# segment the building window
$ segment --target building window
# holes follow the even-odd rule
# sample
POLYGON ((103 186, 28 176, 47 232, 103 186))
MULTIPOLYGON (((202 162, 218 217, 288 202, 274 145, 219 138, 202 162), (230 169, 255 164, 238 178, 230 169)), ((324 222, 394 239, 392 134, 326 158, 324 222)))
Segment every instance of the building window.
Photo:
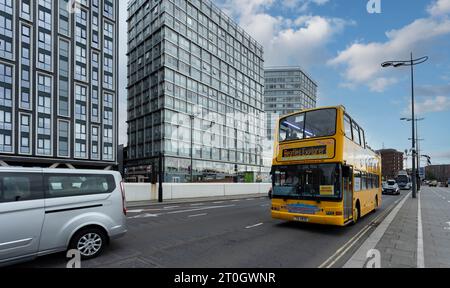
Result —
POLYGON ((69 69, 70 71, 69 62, 69 57, 70 43, 64 40, 60 40, 59 45, 59 85, 58 89, 59 89, 58 109, 59 109, 58 113, 62 116, 69 117, 69 105, 70 101, 69 100, 70 96, 69 91, 69 69))
POLYGON ((38 112, 41 113, 48 114, 50 115, 52 111, 52 105, 51 101, 52 91, 52 80, 50 76, 46 76, 41 74, 38 74, 38 112))
POLYGON ((62 157, 69 157, 69 141, 70 129, 69 122, 65 121, 58 121, 58 155, 62 157))
POLYGON ((30 138, 31 128, 31 116, 26 114, 20 114, 20 153, 23 154, 30 154, 31 152, 31 142, 30 138))

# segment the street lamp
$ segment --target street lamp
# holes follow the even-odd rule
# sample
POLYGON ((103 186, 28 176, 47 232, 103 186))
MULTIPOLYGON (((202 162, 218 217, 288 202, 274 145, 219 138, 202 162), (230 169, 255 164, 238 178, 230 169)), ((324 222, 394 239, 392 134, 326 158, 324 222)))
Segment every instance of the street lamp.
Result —
MULTIPOLYGON (((425 62, 430 58, 427 56, 416 59, 413 59, 413 55, 411 52, 411 56, 410 60, 400 61, 388 61, 381 64, 383 68, 391 67, 398 68, 396 67, 411 66, 411 92, 412 90, 411 97, 411 105, 412 115, 411 119, 416 119, 415 114, 414 88, 414 66, 425 62)), ((416 169, 415 160, 416 156, 415 129, 415 121, 411 121, 412 123, 412 171, 414 176, 412 186, 412 198, 416 198, 417 189, 416 184, 416 169)))
MULTIPOLYGON (((425 118, 417 118, 415 119, 416 133, 416 140, 417 151, 416 155, 417 167, 417 172, 416 176, 418 180, 417 185, 418 190, 419 192, 421 187, 420 174, 420 146, 420 141, 422 141, 425 139, 417 139, 419 138, 418 125, 419 127, 418 122, 421 121, 425 120, 425 118)), ((402 118, 399 120, 402 120, 410 122, 412 121, 412 118, 402 118)), ((412 140, 410 137, 409 140, 412 140)))

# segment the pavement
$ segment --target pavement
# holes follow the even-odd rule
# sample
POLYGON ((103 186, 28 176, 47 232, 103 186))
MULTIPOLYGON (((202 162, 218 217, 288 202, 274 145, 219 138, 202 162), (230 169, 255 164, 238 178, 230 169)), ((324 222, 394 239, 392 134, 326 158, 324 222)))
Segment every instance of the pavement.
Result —
MULTIPOLYGON (((418 233, 418 199, 411 199, 409 191, 403 191, 400 196, 383 195, 382 207, 363 218, 355 225, 339 227, 287 222, 272 219, 270 215, 270 200, 266 197, 252 197, 236 199, 216 199, 209 201, 184 202, 178 203, 148 204, 130 208, 128 215, 128 225, 129 231, 123 238, 112 241, 102 255, 95 259, 82 262, 82 267, 148 268, 254 268, 351 267, 351 263, 358 263, 359 267, 364 267, 368 260, 355 261, 358 255, 367 255, 366 248, 372 246, 381 252, 381 267, 417 267, 419 254, 424 254, 423 261, 425 267, 450 267, 450 242, 448 237, 450 230, 450 189, 424 187, 420 195, 423 243, 423 253, 417 253, 420 249, 418 233)), ((38 258, 33 261, 17 265, 14 267, 66 267, 65 252, 38 258)))
POLYGON ((385 218, 386 230, 381 234, 373 233, 360 247, 360 253, 355 253, 345 265, 345 267, 354 268, 366 267, 371 258, 367 258, 367 254, 371 248, 375 248, 380 253, 381 263, 381 268, 450 268, 450 189, 438 187, 423 187, 414 200, 410 192, 402 192, 404 200, 396 207, 398 211, 392 211, 393 215, 392 219, 385 218), (363 259, 364 252, 366 258, 363 259))

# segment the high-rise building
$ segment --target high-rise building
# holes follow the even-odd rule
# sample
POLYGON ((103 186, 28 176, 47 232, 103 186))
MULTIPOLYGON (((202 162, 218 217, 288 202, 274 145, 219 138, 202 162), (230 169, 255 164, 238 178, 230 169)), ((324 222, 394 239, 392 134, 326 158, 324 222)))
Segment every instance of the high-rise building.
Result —
POLYGON ((0 0, 0 159, 11 165, 23 165, 44 166, 57 163, 68 164, 78 167, 106 167, 116 165, 117 130, 118 111, 117 91, 118 47, 117 36, 118 0, 38 0, 0 0))
POLYGON ((155 180, 155 173, 159 173, 159 157, 163 158, 164 181, 169 182, 208 181, 254 181, 261 169, 261 137, 264 131, 263 104, 264 63, 263 58, 263 47, 253 39, 229 17, 208 0, 134 0, 129 3, 128 80, 128 173, 135 175, 140 173, 155 180))
POLYGON ((314 80, 299 67, 270 67, 265 69, 265 82, 264 101, 266 116, 266 122, 267 136, 269 140, 273 140, 274 136, 274 130, 277 120, 280 116, 300 111, 300 110, 307 109, 316 108, 317 100, 317 85, 314 80))
POLYGON ((404 154, 403 152, 400 152, 394 149, 384 149, 377 151, 381 156, 382 160, 382 175, 385 180, 393 179, 397 179, 398 172, 403 170, 404 154))

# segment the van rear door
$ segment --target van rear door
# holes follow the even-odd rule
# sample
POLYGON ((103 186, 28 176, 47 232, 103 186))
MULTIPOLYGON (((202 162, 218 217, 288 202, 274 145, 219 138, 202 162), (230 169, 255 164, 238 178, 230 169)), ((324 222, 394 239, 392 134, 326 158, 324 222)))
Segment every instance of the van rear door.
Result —
POLYGON ((40 237, 44 219, 44 195, 42 185, 42 173, 4 172, 0 172, 0 263, 17 258, 23 257, 34 256, 38 251, 40 237))

